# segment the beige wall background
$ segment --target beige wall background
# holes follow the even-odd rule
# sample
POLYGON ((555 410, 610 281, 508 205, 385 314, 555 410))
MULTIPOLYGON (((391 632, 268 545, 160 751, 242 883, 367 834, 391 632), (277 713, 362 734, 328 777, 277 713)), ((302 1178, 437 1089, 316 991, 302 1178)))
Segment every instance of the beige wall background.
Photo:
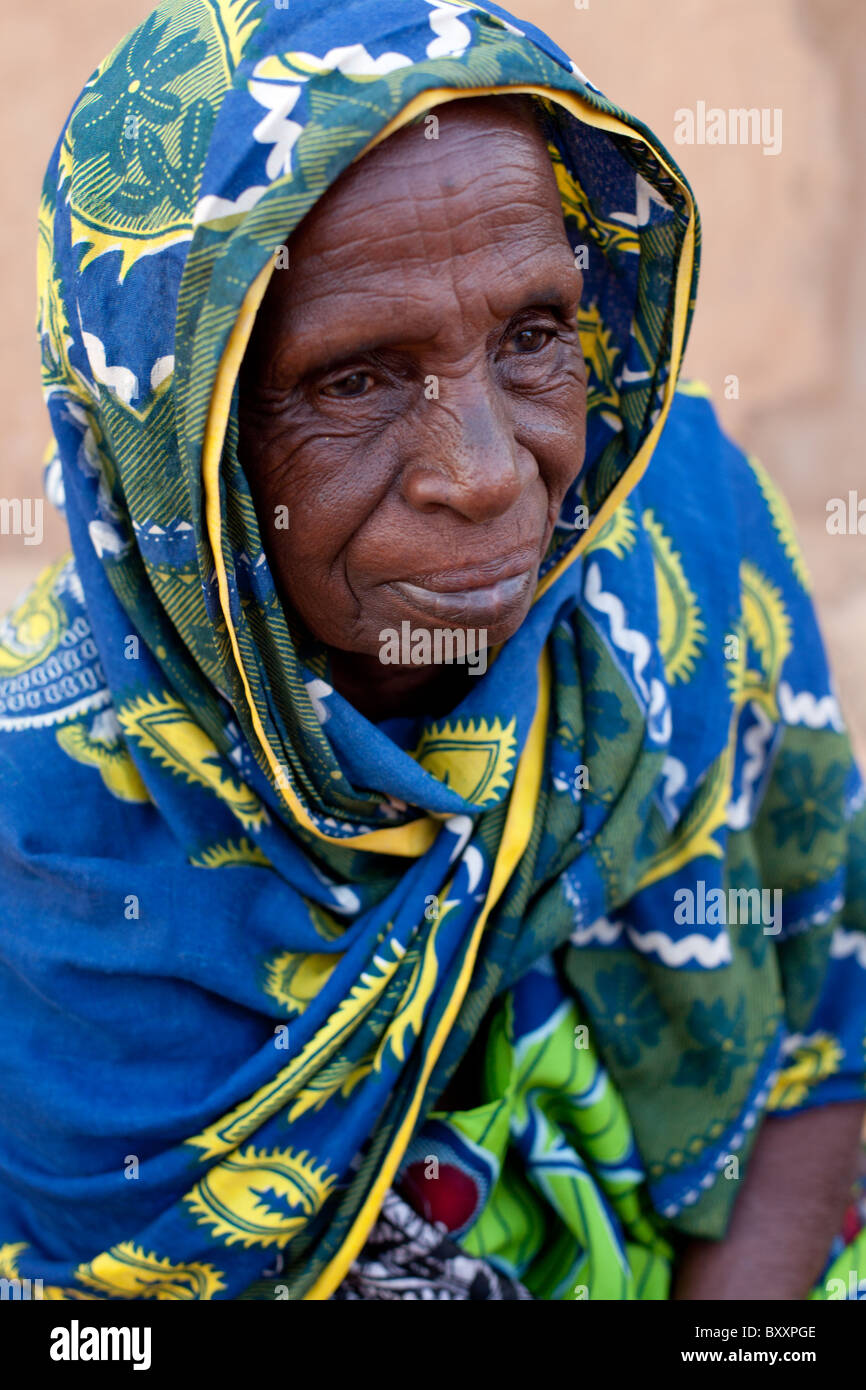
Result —
MULTIPOLYGON (((863 435, 866 384, 866 261, 862 242, 866 219, 866 5, 860 0, 562 0, 510 0, 514 11, 549 32, 608 96, 646 121, 678 158, 697 194, 705 231, 701 290, 685 370, 710 384, 725 426, 740 443, 757 454, 788 494, 815 583, 816 599, 846 713, 862 757, 866 759, 866 535, 828 536, 826 503, 855 489, 866 499, 863 435), (709 107, 781 108, 783 145, 777 157, 764 155, 760 146, 676 145, 674 112, 702 101, 709 107), (724 399, 725 379, 738 377, 739 399, 724 399)), ((4 193, 0 235, 0 275, 4 312, 0 326, 0 408, 4 425, 0 472, 0 496, 41 496, 41 459, 47 436, 35 335, 35 223, 41 177, 63 120, 89 74, 108 50, 152 9, 151 0, 30 0, 2 18, 0 142, 4 193)), ((22 537, 0 535, 0 612, 65 545, 64 525, 46 506, 43 544, 27 547, 22 537)))

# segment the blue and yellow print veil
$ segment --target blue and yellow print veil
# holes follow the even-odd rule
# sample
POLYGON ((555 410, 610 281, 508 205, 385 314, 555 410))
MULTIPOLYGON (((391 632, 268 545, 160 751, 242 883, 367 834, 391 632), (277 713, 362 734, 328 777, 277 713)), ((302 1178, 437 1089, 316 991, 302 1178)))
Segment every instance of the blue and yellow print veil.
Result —
POLYGON ((0 1081, 0 1266, 60 1299, 330 1297, 362 1246, 386 1192, 426 1144, 446 1143, 487 1174, 486 1199, 463 1236, 546 1297, 566 1297, 576 1275, 593 1296, 665 1296, 670 1232, 722 1234, 736 1186, 718 1179, 728 1155, 746 1155, 762 1113, 863 1095, 866 970, 863 794, 830 682, 789 515, 765 472, 722 437, 703 392, 676 386, 698 279, 699 222, 689 185, 651 131, 607 100, 550 39, 496 7, 428 0, 165 0, 93 73, 67 121, 46 174, 39 223, 39 337, 54 444, 45 481, 67 517, 73 553, 47 570, 0 630, 1 853, 0 1004, 7 1021, 0 1081), (532 94, 544 116, 566 223, 586 279, 579 327, 590 376, 587 463, 563 506, 530 616, 452 715, 401 731, 368 722, 331 687, 327 651, 299 651, 278 600, 237 449, 237 371, 279 247, 342 170, 397 128, 444 101, 508 91, 532 94), (781 891, 779 926, 675 913, 678 892, 781 891), (433 1110, 470 1043, 489 1034, 488 1093, 472 1116, 433 1110), (496 1249, 485 1232, 485 1210, 511 1231, 496 1249))

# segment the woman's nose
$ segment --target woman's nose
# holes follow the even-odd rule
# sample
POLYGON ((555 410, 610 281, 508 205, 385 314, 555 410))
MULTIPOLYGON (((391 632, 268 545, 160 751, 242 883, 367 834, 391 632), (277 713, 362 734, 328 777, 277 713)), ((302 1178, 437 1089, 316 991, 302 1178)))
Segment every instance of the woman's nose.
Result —
POLYGON ((533 455, 514 438, 512 421, 492 382, 440 382, 440 398, 426 402, 413 420, 414 435, 410 455, 402 471, 402 492, 409 505, 421 512, 444 506, 477 523, 492 520, 510 510, 537 471, 533 455))

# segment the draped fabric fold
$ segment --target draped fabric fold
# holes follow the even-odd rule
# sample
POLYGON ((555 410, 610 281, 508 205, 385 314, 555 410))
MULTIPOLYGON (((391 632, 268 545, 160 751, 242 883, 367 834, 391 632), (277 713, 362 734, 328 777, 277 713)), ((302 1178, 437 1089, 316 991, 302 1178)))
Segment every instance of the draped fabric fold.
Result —
POLYGON ((700 231, 693 195, 673 160, 647 128, 608 100, 545 35, 493 5, 371 0, 166 0, 92 74, 65 126, 45 178, 39 224, 39 335, 54 445, 45 485, 67 516, 73 553, 49 568, 0 627, 0 858, 0 1003, 6 1023, 0 1079, 0 1274, 43 1279, 47 1298, 330 1298, 361 1252, 393 1183, 507 1279, 541 1297, 666 1297, 674 1232, 723 1235, 737 1187, 724 1170, 747 1155, 763 1113, 864 1095, 866 1017, 866 813, 788 512, 767 474, 722 436, 703 388, 677 382, 696 293, 700 231), (566 226, 585 279, 579 326, 589 377, 586 465, 563 505, 528 618, 449 717, 373 725, 334 690, 326 649, 300 647, 276 591, 237 448, 237 372, 278 250, 338 175, 388 134, 449 100, 516 90, 534 96, 544 120, 566 226), (484 1056, 478 1106, 460 1112, 434 1108, 471 1045, 484 1056))

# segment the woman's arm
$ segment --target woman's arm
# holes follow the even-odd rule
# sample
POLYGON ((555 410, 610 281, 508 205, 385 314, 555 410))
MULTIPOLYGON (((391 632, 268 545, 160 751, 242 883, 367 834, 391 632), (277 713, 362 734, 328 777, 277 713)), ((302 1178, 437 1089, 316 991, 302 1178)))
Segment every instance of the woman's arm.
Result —
POLYGON ((805 1300, 826 1261, 833 1238, 838 1233, 858 1163, 858 1141, 863 1125, 864 1103, 857 1101, 823 1105, 788 1116, 767 1116, 751 1156, 724 1241, 693 1240, 686 1248, 677 1267, 672 1297, 681 1300, 805 1300))

